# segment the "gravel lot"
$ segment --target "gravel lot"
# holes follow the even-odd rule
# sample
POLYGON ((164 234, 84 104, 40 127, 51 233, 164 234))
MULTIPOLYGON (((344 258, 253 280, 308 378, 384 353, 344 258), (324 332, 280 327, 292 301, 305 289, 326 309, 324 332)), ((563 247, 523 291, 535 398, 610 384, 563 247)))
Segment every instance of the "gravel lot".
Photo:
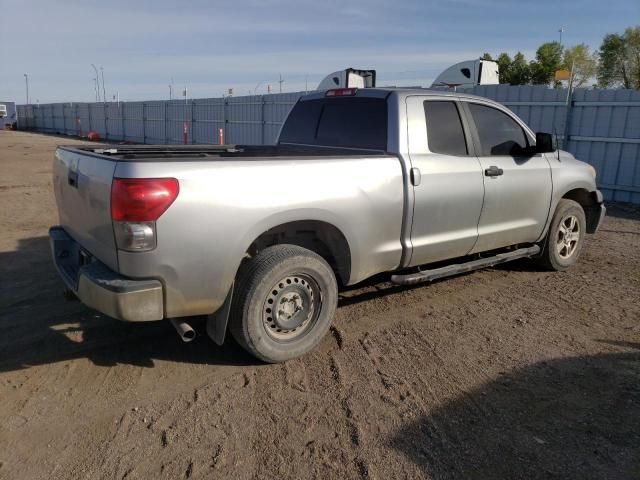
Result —
POLYGON ((112 478, 248 478, 393 479, 530 478, 623 479, 640 478, 640 208, 610 204, 608 218, 598 234, 588 238, 580 264, 566 273, 547 273, 523 261, 414 288, 395 288, 383 277, 343 293, 334 328, 316 351, 301 359, 278 365, 259 364, 232 342, 218 348, 204 336, 183 345, 168 322, 137 325, 117 322, 61 298, 62 287, 49 258, 47 228, 58 221, 51 186, 51 160, 56 143, 74 143, 74 139, 0 130, 0 470, 0 479, 112 478))

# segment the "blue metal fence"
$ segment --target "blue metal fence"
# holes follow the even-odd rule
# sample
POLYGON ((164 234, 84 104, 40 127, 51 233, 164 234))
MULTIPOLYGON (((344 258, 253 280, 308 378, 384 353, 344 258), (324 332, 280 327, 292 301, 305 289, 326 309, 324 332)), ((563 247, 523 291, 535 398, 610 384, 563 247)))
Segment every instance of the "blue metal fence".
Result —
MULTIPOLYGON (((184 142, 184 127, 186 123, 189 143, 204 144, 218 144, 218 129, 223 129, 226 144, 273 144, 276 140, 279 129, 291 107, 304 92, 238 97, 164 101, 17 105, 19 128, 54 133, 73 135, 85 135, 90 130, 96 131, 103 139, 152 144, 178 144, 184 142)), ((600 187, 607 200, 625 201, 640 204, 640 92, 631 90, 575 90, 569 98, 565 89, 550 89, 543 86, 521 86, 494 85, 474 87, 466 92, 493 99, 504 104, 521 117, 533 130, 557 133, 562 140, 564 148, 596 168, 600 187)))
POLYGON ((598 184, 606 199, 640 204, 640 91, 632 90, 576 89, 568 99, 566 89, 550 89, 543 86, 511 86, 499 85, 474 87, 466 92, 493 99, 502 103, 516 113, 535 131, 555 132, 564 138, 563 147, 580 159, 593 165, 597 172, 598 184))

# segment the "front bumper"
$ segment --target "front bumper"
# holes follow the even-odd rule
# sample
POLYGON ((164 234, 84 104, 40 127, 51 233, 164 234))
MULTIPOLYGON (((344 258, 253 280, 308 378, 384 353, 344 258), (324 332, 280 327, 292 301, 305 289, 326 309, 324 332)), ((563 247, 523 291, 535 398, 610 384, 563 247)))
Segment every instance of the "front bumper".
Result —
POLYGON ((587 233, 596 233, 603 221, 606 215, 606 208, 603 202, 603 198, 602 193, 598 190, 595 191, 596 197, 596 203, 592 206, 588 208, 587 217, 587 233))
POLYGON ((134 321, 138 322, 160 320, 164 318, 163 293, 162 284, 157 280, 134 280, 121 276, 83 250, 81 246, 67 234, 62 227, 52 227, 49 231, 50 242, 54 263, 66 286, 86 305, 108 316, 125 321, 134 321))

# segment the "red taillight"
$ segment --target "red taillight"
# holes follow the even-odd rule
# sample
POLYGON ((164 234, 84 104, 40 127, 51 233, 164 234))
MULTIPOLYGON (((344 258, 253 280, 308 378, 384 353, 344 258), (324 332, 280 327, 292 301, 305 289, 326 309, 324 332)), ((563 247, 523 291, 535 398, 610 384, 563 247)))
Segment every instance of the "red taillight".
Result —
POLYGON ((151 178, 133 179, 115 178, 112 183, 111 198, 111 216, 114 221, 143 222, 156 220, 162 215, 178 196, 179 190, 178 180, 174 178, 151 178))
POLYGON ((338 89, 332 89, 327 91, 326 94, 327 97, 332 97, 351 96, 355 96, 357 92, 357 88, 342 88, 338 89))

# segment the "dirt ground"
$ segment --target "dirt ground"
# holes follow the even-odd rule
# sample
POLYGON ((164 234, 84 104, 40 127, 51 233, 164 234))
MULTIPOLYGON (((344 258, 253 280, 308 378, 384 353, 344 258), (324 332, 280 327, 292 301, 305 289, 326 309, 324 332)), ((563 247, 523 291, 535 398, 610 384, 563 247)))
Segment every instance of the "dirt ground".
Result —
POLYGON ((51 186, 51 165, 55 145, 72 139, 0 130, 0 479, 186 478, 453 479, 472 478, 640 479, 640 209, 622 205, 609 205, 610 215, 597 235, 589 237, 579 265, 565 273, 547 273, 523 261, 414 288, 397 288, 381 279, 342 293, 334 328, 317 350, 303 358, 278 365, 260 364, 230 341, 218 348, 204 335, 184 345, 168 322, 130 325, 97 315, 77 302, 66 302, 49 256, 47 228, 58 221, 51 186))

